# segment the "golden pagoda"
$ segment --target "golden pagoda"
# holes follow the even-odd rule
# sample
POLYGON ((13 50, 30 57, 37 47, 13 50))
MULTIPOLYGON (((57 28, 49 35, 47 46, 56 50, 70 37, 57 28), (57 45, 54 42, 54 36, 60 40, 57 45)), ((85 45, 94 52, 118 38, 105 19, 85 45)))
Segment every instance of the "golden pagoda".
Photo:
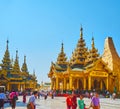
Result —
POLYGON ((20 69, 18 55, 18 50, 16 50, 16 57, 14 63, 12 58, 12 60, 10 60, 10 55, 9 51, 8 46, 9 41, 7 39, 7 44, 5 53, 1 64, 0 65, 1 66, 0 73, 0 77, 1 81, 0 82, 0 86, 5 86, 6 90, 11 91, 13 89, 19 91, 30 90, 28 91, 33 90, 35 90, 37 87, 37 82, 36 78, 35 73, 33 74, 35 75, 29 74, 27 67, 26 60, 26 56, 24 56, 24 62, 22 66, 21 71, 20 69))
POLYGON ((81 30, 80 35, 80 39, 78 41, 77 46, 73 54, 75 55, 72 57, 73 62, 72 60, 71 67, 73 68, 77 66, 79 67, 79 66, 83 67, 86 63, 85 63, 87 58, 88 50, 86 47, 86 44, 84 39, 83 38, 83 29, 81 26, 80 32, 81 30))
POLYGON ((60 90, 87 90, 92 91, 90 90, 102 91, 107 90, 111 92, 113 92, 116 87, 117 92, 118 91, 120 91, 120 60, 119 56, 118 56, 112 41, 112 38, 108 37, 106 42, 105 43, 105 47, 103 55, 99 56, 98 50, 95 47, 94 37, 92 37, 92 42, 90 51, 86 46, 86 45, 85 41, 83 37, 83 29, 81 26, 80 33, 80 39, 79 39, 76 47, 69 61, 65 60, 67 59, 65 54, 64 51, 63 45, 62 43, 61 51, 58 56, 57 61, 56 63, 51 62, 50 72, 49 70, 48 76, 51 80, 51 89, 60 90))

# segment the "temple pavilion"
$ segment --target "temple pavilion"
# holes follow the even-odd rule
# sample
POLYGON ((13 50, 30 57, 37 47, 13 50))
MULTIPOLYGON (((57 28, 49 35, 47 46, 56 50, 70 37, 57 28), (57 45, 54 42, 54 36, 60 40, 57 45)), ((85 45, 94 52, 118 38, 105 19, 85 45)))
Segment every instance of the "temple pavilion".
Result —
POLYGON ((38 88, 37 80, 36 79, 35 72, 32 73, 34 74, 30 74, 28 71, 27 65, 26 62, 26 56, 24 56, 24 61, 22 66, 20 70, 18 55, 18 51, 16 51, 16 57, 14 61, 12 60, 14 59, 10 59, 10 55, 9 51, 8 46, 9 41, 7 39, 7 43, 6 50, 4 56, 2 60, 2 63, 0 65, 1 69, 0 67, 0 86, 5 86, 6 90, 11 91, 13 89, 18 91, 31 90, 36 90, 34 89, 38 88))
POLYGON ((51 80, 51 89, 60 90, 96 90, 100 91, 107 90, 111 92, 115 91, 120 91, 120 58, 117 53, 113 43, 112 37, 107 37, 105 40, 104 50, 103 55, 100 56, 99 52, 98 54, 98 49, 96 49, 94 39, 92 36, 91 47, 89 50, 86 46, 86 44, 83 35, 83 29, 81 26, 80 33, 80 37, 77 44, 75 49, 72 54, 70 60, 67 60, 67 57, 64 51, 64 47, 62 42, 60 54, 59 52, 57 59, 58 60, 54 63, 55 62, 51 62, 50 70, 48 74, 48 76, 51 80))

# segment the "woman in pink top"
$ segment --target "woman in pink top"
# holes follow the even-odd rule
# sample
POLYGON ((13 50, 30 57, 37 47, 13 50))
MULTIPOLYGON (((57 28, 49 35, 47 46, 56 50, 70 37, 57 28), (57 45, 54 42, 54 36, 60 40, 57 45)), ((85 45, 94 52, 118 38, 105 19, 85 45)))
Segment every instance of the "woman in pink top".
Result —
POLYGON ((16 105, 16 99, 14 99, 18 97, 18 93, 14 91, 13 90, 10 94, 11 105, 12 109, 15 109, 16 105))

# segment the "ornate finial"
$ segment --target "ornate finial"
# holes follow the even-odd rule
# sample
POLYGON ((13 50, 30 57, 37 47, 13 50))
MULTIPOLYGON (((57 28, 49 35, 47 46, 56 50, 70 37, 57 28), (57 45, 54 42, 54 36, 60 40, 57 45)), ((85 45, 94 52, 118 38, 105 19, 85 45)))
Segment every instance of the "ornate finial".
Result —
POLYGON ((24 63, 26 63, 26 56, 24 56, 24 63))
POLYGON ((80 31, 82 31, 83 30, 82 25, 81 23, 81 26, 80 31))
POLYGON ((18 50, 16 50, 16 58, 18 61, 19 56, 18 58, 18 50))
POLYGON ((62 44, 61 51, 62 53, 64 50, 63 44, 64 45, 62 41, 62 43, 61 46, 62 44))
POLYGON ((18 56, 18 50, 16 50, 16 59, 18 56))
POLYGON ((80 32, 80 36, 82 39, 83 35, 83 29, 81 24, 80 32))
POLYGON ((92 37, 92 41, 94 41, 94 37, 92 37))
POLYGON ((94 46, 94 37, 92 35, 92 49, 94 46))
POLYGON ((8 50, 8 42, 9 44, 8 38, 6 42, 7 42, 7 47, 6 47, 8 50))
POLYGON ((9 41, 7 38, 7 43, 8 45, 9 41))

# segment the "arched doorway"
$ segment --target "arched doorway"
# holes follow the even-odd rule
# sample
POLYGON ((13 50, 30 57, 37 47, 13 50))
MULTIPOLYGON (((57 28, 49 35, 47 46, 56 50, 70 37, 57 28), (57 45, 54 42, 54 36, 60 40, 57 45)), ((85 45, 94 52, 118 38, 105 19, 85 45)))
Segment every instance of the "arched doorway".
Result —
POLYGON ((106 90, 106 86, 104 80, 102 80, 102 90, 106 90))
POLYGON ((78 85, 77 81, 78 82, 76 78, 73 82, 73 88, 76 89, 77 89, 77 83, 78 85))
POLYGON ((83 90, 83 83, 81 79, 79 79, 78 82, 79 86, 79 90, 83 90))
POLYGON ((96 79, 95 78, 93 85, 94 83, 93 89, 98 90, 100 90, 100 81, 99 81, 96 79))
POLYGON ((13 90, 17 91, 18 89, 18 85, 16 84, 12 84, 11 86, 11 90, 13 90))

